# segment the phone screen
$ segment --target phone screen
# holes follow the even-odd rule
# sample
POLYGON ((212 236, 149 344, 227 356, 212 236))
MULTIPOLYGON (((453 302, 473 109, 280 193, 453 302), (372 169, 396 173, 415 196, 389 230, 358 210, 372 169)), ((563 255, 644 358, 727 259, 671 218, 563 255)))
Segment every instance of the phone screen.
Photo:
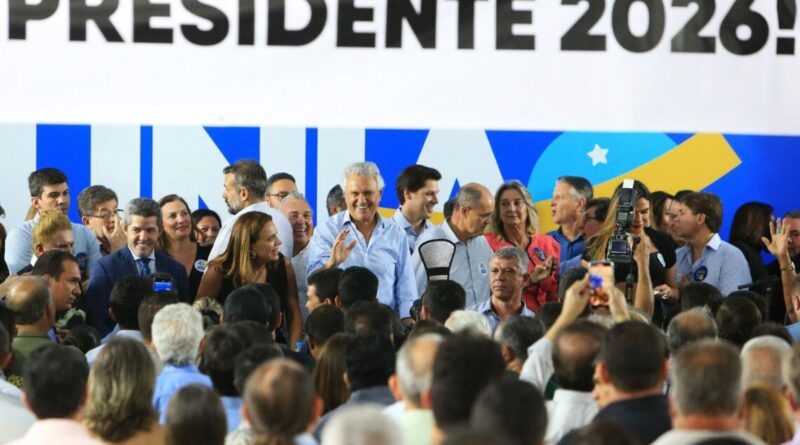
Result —
POLYGON ((589 271, 590 285, 593 290, 589 302, 592 307, 609 306, 609 296, 605 289, 610 286, 614 286, 614 264, 610 261, 594 261, 590 263, 589 271))
POLYGON ((172 281, 170 280, 163 280, 156 279, 153 283, 153 291, 155 292, 168 291, 172 291, 172 281))

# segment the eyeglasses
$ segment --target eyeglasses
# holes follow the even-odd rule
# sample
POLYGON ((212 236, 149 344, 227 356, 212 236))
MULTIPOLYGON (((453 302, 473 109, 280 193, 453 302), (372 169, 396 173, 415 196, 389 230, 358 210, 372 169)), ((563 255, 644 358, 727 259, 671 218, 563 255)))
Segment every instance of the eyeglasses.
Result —
POLYGON ((111 220, 115 214, 120 216, 121 218, 124 213, 124 209, 116 209, 113 211, 109 212, 105 212, 97 214, 91 214, 87 215, 88 217, 99 218, 104 220, 107 221, 111 220))
POLYGON ((282 200, 287 197, 290 193, 291 192, 283 191, 285 192, 273 193, 267 194, 267 196, 272 197, 276 197, 282 200))

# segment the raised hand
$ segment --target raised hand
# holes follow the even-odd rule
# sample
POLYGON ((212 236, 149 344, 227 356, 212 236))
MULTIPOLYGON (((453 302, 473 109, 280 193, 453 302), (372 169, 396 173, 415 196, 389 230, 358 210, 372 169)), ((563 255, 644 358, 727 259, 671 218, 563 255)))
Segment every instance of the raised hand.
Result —
POLYGON ((529 283, 532 284, 538 283, 543 280, 549 277, 552 273, 552 267, 554 259, 552 256, 547 258, 542 262, 536 265, 533 270, 530 274, 529 283))
POLYGON ((348 246, 346 243, 346 238, 350 231, 349 229, 344 229, 337 236, 332 247, 330 257, 326 265, 328 267, 336 267, 347 259, 352 251, 355 247, 357 242, 354 239, 348 246))
POLYGON ((789 228, 785 221, 778 217, 774 222, 769 223, 770 228, 771 240, 765 237, 761 238, 766 248, 771 254, 777 258, 788 257, 788 234, 789 228))
POLYGON ((115 213, 113 217, 114 219, 114 226, 112 231, 108 231, 104 225, 103 228, 103 233, 109 245, 110 252, 114 252, 126 246, 127 244, 127 239, 122 226, 122 222, 118 214, 115 213))

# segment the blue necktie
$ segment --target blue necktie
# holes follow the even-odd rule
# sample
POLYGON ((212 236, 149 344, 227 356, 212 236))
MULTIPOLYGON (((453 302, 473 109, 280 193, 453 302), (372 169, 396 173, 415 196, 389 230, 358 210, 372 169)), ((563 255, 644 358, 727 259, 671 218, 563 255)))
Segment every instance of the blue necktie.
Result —
POLYGON ((140 258, 135 261, 139 264, 139 271, 141 276, 146 276, 150 275, 151 272, 149 266, 149 259, 145 258, 140 258))

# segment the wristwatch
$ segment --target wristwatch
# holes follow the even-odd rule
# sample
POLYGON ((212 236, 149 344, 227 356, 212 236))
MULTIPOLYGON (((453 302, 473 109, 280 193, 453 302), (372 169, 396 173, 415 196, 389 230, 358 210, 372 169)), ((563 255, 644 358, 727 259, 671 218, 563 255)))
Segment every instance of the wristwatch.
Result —
POLYGON ((792 262, 791 262, 786 266, 781 268, 780 270, 783 272, 793 271, 796 270, 795 264, 792 262))

